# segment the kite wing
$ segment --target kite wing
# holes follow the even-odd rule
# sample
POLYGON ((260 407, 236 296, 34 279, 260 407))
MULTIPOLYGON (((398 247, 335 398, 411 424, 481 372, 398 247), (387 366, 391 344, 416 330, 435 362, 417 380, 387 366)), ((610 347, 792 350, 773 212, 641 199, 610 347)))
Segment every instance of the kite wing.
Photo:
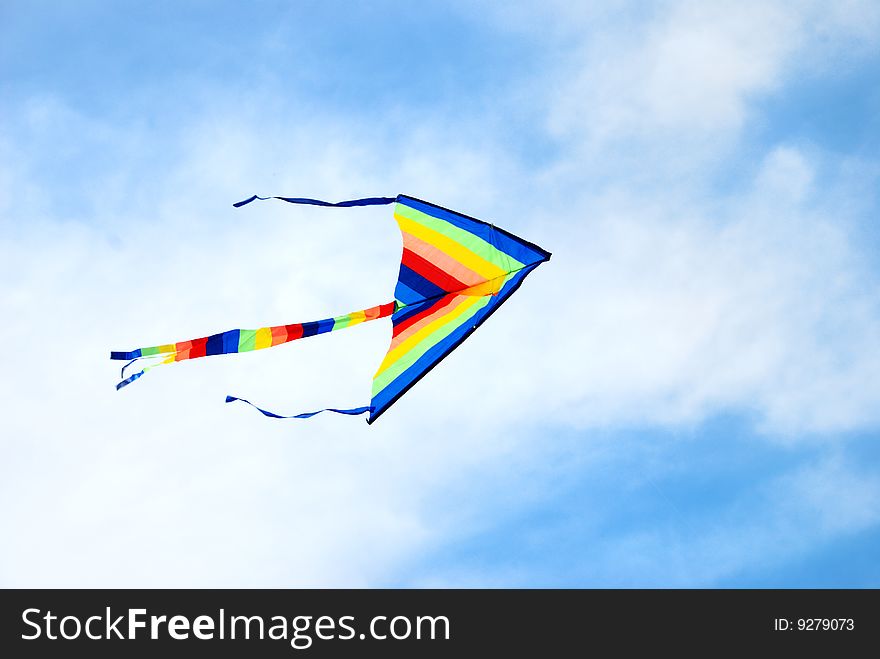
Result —
POLYGON ((393 213, 403 236, 403 253, 395 295, 396 310, 392 316, 393 333, 390 348, 373 379, 370 422, 374 421, 459 345, 515 292, 530 272, 551 256, 549 252, 491 224, 405 195, 398 195, 393 213))
MULTIPOLYGON (((377 197, 332 203, 313 199, 255 196, 233 205, 239 207, 254 201, 273 198, 296 204, 343 207, 395 204, 394 216, 403 235, 403 251, 394 301, 350 314, 313 322, 268 327, 252 330, 236 329, 201 338, 126 351, 111 352, 111 359, 126 360, 117 389, 127 386, 155 366, 201 357, 257 350, 391 316, 393 329, 391 345, 373 380, 371 405, 363 407, 327 410, 343 414, 369 414, 368 423, 372 423, 435 366, 455 349, 509 297, 515 292, 529 273, 551 256, 549 252, 491 224, 406 195, 394 197, 377 197), (125 370, 142 360, 149 364, 127 378, 125 370)), ((252 405, 266 416, 278 418, 308 418, 319 412, 282 416, 260 408, 244 399, 227 396, 227 403, 238 400, 252 405)))

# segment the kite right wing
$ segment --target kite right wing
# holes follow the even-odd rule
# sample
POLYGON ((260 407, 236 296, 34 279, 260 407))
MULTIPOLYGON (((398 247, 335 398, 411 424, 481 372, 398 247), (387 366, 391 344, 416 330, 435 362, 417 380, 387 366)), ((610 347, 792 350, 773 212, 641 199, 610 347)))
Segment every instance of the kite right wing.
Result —
POLYGON ((403 253, 395 296, 397 309, 392 316, 392 340, 388 352, 373 379, 371 412, 368 423, 372 423, 471 334, 515 292, 529 273, 552 256, 543 249, 493 225, 412 197, 398 195, 394 215, 403 235, 403 253))

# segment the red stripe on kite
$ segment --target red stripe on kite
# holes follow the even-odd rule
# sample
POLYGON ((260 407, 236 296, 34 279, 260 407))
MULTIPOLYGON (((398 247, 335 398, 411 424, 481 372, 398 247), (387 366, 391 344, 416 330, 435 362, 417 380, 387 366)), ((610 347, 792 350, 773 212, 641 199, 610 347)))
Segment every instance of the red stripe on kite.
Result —
POLYGON ((195 358, 202 357, 206 356, 206 346, 208 338, 205 337, 201 338, 192 340, 192 344, 189 353, 189 358, 195 358))
POLYGON ((297 339, 302 338, 303 333, 303 329, 302 324, 291 324, 285 326, 287 333, 287 341, 291 341, 297 339))
POLYGON ((418 274, 447 292, 460 291, 469 287, 468 285, 460 281, 444 270, 440 268, 435 264, 428 261, 421 256, 406 248, 403 249, 402 264, 406 266, 418 274))
POLYGON ((394 325, 392 336, 396 337, 411 326, 427 316, 432 314, 449 305, 458 294, 450 294, 440 298, 434 303, 430 305, 424 310, 414 315, 407 318, 399 324, 394 325))

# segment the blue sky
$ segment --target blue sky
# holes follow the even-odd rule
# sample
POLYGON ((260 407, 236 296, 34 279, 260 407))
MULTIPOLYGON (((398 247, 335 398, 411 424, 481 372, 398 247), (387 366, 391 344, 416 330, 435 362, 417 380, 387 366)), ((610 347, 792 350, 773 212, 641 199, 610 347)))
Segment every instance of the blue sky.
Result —
POLYGON ((653 3, 315 2, 198 3, 7 3, 0 12, 0 197, 3 345, 11 346, 2 375, 0 495, 0 583, 7 586, 171 586, 878 587, 880 542, 880 233, 877 228, 880 130, 880 12, 875 3, 670 2, 653 3), (545 247, 555 255, 497 315, 373 427, 347 417, 279 423, 221 403, 228 392, 283 411, 364 404, 390 332, 381 322, 264 352, 174 366, 118 394, 107 352, 243 327, 313 320, 388 301, 394 286, 400 239, 384 208, 337 213, 265 204, 236 211, 229 204, 255 193, 338 199, 408 193, 497 223, 545 247))

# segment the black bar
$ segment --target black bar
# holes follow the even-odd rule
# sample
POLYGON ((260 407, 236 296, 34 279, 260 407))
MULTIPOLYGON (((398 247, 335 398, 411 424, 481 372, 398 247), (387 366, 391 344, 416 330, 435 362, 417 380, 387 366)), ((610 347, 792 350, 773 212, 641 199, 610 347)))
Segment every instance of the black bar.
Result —
POLYGON ((512 653, 516 656, 571 656, 585 654, 624 656, 653 647, 659 652, 782 649, 807 648, 837 652, 867 647, 879 640, 880 597, 877 590, 8 590, 0 591, 0 650, 5 657, 61 657, 76 652, 91 657, 154 656, 164 658, 202 656, 294 657, 383 656, 395 657, 472 656, 479 652, 512 653), (171 638, 167 622, 174 616, 185 616, 174 623, 176 635, 189 635, 184 641, 171 638), (135 638, 120 640, 117 635, 128 636, 131 617, 145 626, 134 628, 135 638), (88 631, 94 636, 111 635, 111 640, 88 640, 85 626, 91 616, 88 631), (263 620, 231 622, 233 616, 259 617, 263 620), (257 637, 262 623, 264 640, 242 638, 246 632, 257 637), (68 615, 63 629, 73 640, 62 639, 60 621, 68 615), (283 629, 286 639, 269 639, 270 628, 280 637, 283 629), (210 640, 196 638, 195 625, 202 636, 213 636, 210 640), (154 615, 156 639, 150 639, 154 615), (225 639, 219 640, 221 617, 225 639), (130 609, 146 610, 132 616, 130 609), (230 624, 237 632, 231 640, 230 624), (33 641, 21 638, 38 634, 33 641), (386 639, 371 638, 373 632, 386 639))

